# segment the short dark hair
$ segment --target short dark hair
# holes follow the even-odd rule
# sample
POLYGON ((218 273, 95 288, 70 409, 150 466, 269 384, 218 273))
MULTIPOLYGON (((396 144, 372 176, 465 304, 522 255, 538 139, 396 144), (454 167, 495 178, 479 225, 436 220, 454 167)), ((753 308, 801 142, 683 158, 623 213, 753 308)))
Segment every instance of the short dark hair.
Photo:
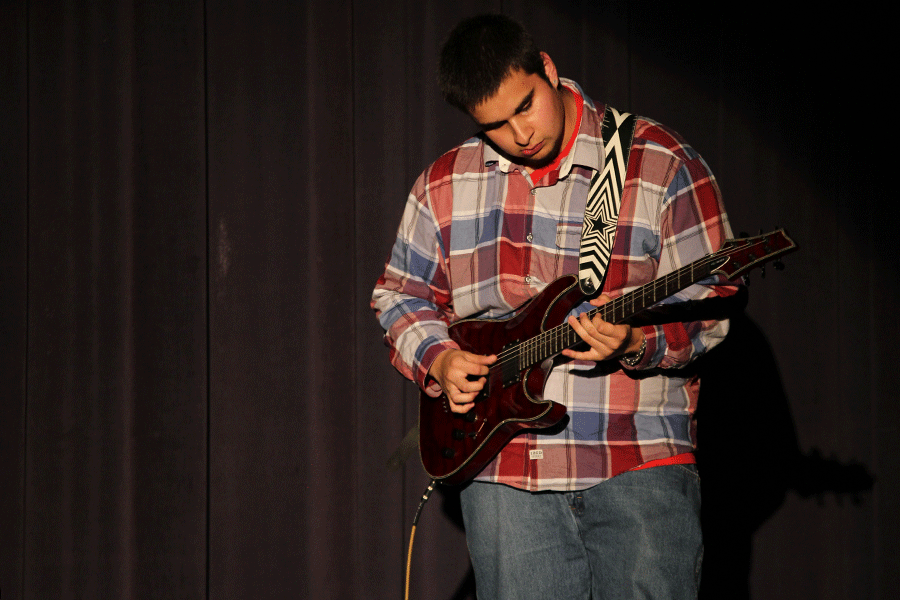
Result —
POLYGON ((528 32, 517 22, 501 14, 485 14, 466 19, 459 23, 450 34, 442 47, 439 64, 438 84, 446 101, 466 112, 492 96, 509 73, 521 69, 526 74, 538 74, 546 80, 542 56, 528 32))

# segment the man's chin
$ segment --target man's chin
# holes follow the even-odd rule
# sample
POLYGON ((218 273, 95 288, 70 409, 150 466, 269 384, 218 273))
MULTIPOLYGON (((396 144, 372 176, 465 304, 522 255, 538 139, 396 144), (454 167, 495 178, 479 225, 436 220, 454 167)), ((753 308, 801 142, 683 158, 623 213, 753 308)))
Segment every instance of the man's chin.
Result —
POLYGON ((559 154, 560 148, 556 147, 543 156, 540 156, 544 149, 540 149, 537 156, 526 156, 518 153, 512 154, 506 151, 485 135, 484 140, 496 150, 500 154, 515 164, 519 164, 534 170, 540 169, 552 163, 559 154))
POLYGON ((540 169, 552 163, 555 159, 558 153, 551 153, 544 157, 534 157, 522 156, 518 158, 518 162, 523 165, 534 170, 540 169))
POLYGON ((520 157, 519 159, 522 164, 533 170, 537 170, 545 167, 551 164, 558 157, 561 150, 561 146, 558 142, 543 155, 543 151, 547 148, 541 148, 536 156, 529 157, 525 156, 520 157))

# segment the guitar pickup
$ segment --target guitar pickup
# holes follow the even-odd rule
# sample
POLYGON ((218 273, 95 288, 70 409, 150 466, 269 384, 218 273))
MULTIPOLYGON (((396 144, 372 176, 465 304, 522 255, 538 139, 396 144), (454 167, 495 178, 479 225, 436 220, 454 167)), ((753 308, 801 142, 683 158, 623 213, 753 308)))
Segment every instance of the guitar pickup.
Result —
MULTIPOLYGON (((517 383, 521 380, 520 373, 520 360, 516 358, 504 360, 500 363, 502 384, 504 388, 508 387, 517 383)), ((517 340, 504 346, 501 353, 506 353, 513 352, 515 356, 518 351, 519 341, 517 340)))

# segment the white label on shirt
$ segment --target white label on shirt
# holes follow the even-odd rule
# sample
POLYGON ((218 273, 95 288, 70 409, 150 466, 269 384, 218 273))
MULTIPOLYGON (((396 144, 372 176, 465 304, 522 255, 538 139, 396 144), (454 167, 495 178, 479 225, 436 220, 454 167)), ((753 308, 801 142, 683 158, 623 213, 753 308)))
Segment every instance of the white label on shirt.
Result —
POLYGON ((542 459, 543 457, 543 450, 537 449, 539 450, 531 450, 530 453, 530 458, 533 460, 542 459))

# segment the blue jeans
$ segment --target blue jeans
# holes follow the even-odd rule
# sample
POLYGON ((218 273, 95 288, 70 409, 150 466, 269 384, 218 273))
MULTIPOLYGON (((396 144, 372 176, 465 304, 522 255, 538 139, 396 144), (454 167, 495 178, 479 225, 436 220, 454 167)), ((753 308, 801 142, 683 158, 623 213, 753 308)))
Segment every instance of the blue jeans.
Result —
POLYGON ((697 599, 703 550, 700 526, 700 481, 694 465, 671 465, 624 473, 591 488, 577 492, 527 492, 498 484, 472 482, 460 493, 463 515, 479 600, 551 600, 697 599))

